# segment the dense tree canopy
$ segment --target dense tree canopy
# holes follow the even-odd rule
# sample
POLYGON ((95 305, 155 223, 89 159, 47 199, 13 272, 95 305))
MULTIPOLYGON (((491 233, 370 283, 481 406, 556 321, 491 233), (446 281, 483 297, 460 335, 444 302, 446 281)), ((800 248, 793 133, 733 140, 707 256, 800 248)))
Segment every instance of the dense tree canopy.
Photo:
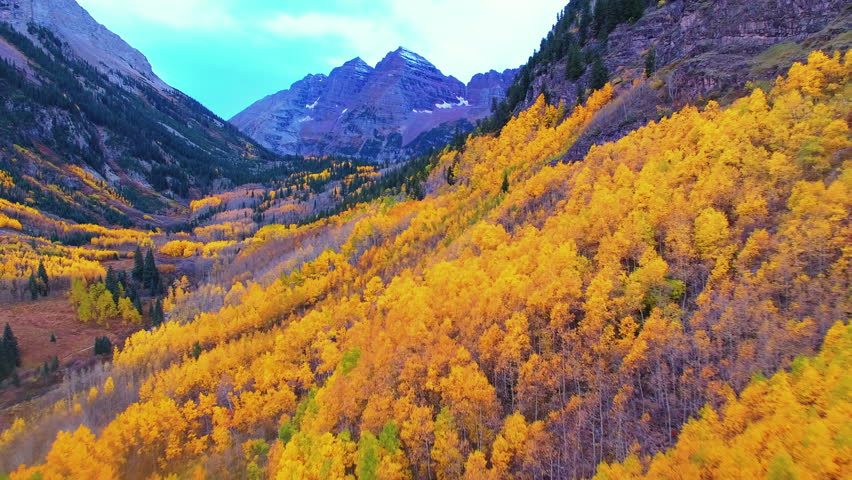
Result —
MULTIPOLYGON (((168 306, 195 301, 217 289, 221 303, 183 322, 174 319, 132 336, 114 358, 113 375, 127 380, 109 390, 131 392, 102 429, 82 424, 72 432, 60 432, 46 458, 21 467, 11 478, 162 478, 170 474, 203 479, 207 471, 252 478, 462 478, 619 478, 737 472, 757 476, 803 472, 826 479, 848 469, 848 387, 848 337, 852 180, 849 159, 849 59, 816 52, 806 65, 797 64, 768 92, 758 89, 724 109, 712 101, 703 108, 690 107, 605 145, 594 146, 582 163, 556 163, 614 94, 607 84, 571 113, 539 100, 494 136, 469 137, 462 151, 446 149, 424 183, 423 199, 389 197, 307 226, 269 226, 243 241, 236 262, 272 262, 277 243, 291 239, 328 246, 267 281, 241 279, 188 294, 180 283, 171 289, 168 306), (805 442, 821 463, 801 453, 805 442), (788 425, 795 422, 803 429, 790 435, 788 425)), ((87 409, 90 404, 81 394, 57 410, 87 409)), ((109 401, 96 394, 90 405, 109 401)))

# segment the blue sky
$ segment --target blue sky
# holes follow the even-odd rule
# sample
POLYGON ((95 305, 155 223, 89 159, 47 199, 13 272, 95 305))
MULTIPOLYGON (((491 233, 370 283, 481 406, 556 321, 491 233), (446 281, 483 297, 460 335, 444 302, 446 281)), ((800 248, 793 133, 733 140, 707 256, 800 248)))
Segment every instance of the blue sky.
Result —
POLYGON ((77 0, 94 17, 148 57, 156 73, 168 83, 190 95, 224 118, 229 118, 259 98, 286 88, 309 73, 327 73, 334 67, 358 55, 373 66, 388 52, 403 46, 426 57, 447 75, 453 75, 466 83, 473 74, 494 68, 500 70, 524 63, 554 22, 558 12, 568 0, 527 0, 515 5, 489 0, 313 0, 309 1, 275 0, 77 0))

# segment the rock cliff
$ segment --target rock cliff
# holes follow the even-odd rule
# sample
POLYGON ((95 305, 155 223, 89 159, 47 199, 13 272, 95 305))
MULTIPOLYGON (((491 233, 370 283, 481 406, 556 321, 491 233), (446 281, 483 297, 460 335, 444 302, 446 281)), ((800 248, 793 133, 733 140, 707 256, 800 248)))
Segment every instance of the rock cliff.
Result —
POLYGON ((160 90, 169 90, 168 85, 155 75, 146 57, 118 36, 96 21, 75 0, 0 0, 0 21, 9 23, 21 33, 28 33, 28 24, 35 24, 47 28, 58 38, 67 44, 76 56, 96 67, 102 72, 111 76, 114 81, 121 81, 116 74, 120 74, 146 83, 160 90))
MULTIPOLYGON (((619 96, 617 105, 605 113, 574 146, 565 159, 576 160, 581 159, 592 144, 615 140, 628 131, 686 104, 702 104, 712 98, 724 102, 740 93, 749 81, 764 85, 786 70, 795 61, 804 61, 809 51, 817 49, 846 51, 852 44, 852 8, 846 0, 726 0, 708 1, 690 0, 648 1, 641 17, 634 21, 624 21, 605 34, 595 30, 598 1, 574 0, 565 10, 551 33, 542 43, 542 49, 532 57, 535 61, 523 67, 510 91, 515 94, 510 105, 505 105, 503 119, 528 107, 542 91, 547 92, 551 102, 565 101, 569 106, 577 102, 578 94, 587 93, 592 83, 592 60, 599 55, 619 96), (579 44, 583 59, 580 77, 572 79, 568 72, 570 43, 579 44), (650 54, 654 57, 651 77, 646 78, 645 70, 650 54), (589 31, 584 39, 581 32, 584 22, 589 31)), ((615 4, 619 0, 605 0, 615 4)))

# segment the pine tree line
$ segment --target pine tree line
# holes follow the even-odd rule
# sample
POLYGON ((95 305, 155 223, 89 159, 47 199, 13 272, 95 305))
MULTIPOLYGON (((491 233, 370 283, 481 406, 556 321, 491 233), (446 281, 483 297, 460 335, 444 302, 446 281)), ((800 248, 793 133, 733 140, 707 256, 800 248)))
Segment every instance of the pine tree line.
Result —
POLYGON ((131 274, 136 281, 141 282, 142 286, 148 290, 152 296, 158 294, 162 288, 162 284, 160 276, 153 254, 153 250, 149 248, 143 259, 141 248, 138 245, 134 253, 134 265, 131 274))

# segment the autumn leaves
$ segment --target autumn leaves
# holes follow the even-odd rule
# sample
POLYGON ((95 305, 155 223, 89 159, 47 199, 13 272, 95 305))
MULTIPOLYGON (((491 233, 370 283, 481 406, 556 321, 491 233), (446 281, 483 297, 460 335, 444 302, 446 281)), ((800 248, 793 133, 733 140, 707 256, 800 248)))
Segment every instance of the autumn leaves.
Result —
MULTIPOLYGON (((353 474, 361 478, 560 478, 593 476, 600 462, 627 461, 600 467, 601 478, 626 478, 646 472, 665 478, 670 471, 713 475, 736 458, 754 475, 814 470, 800 442, 811 441, 830 462, 822 471, 826 477, 846 466, 836 441, 849 400, 836 396, 848 327, 832 326, 848 312, 851 176, 842 152, 848 149, 848 61, 815 53, 807 66, 797 66, 767 94, 759 90, 727 107, 688 108, 613 143, 594 147, 581 164, 545 166, 571 144, 613 92, 607 87, 563 121, 558 109, 540 101, 506 126, 500 136, 469 139, 464 152, 447 152, 428 181, 432 194, 423 200, 374 205, 323 225, 346 230, 349 240, 267 285, 235 283, 222 309, 134 335, 115 359, 116 368, 144 375, 138 400, 93 439, 83 430, 77 442, 108 471, 122 477, 131 466, 146 465, 146 474, 198 472, 202 465, 226 465, 230 472, 265 472, 269 478, 335 478, 353 474), (796 441, 760 442, 768 432, 780 438, 785 421, 808 425, 796 441), (747 386, 755 374, 771 375, 792 366, 792 371, 747 386), (815 352, 826 337, 822 355, 814 360, 793 360, 815 352), (452 164, 456 182, 447 186, 444 171, 452 164), (650 455, 677 444, 674 450, 652 461, 650 455), (512 188, 501 192, 504 173, 512 188), (682 425, 703 411, 702 419, 682 425)), ((252 240, 254 252, 288 229, 271 227, 252 240)), ((58 471, 60 462, 52 455, 45 464, 25 473, 58 471)), ((66 436, 53 449, 69 448, 66 436)))

